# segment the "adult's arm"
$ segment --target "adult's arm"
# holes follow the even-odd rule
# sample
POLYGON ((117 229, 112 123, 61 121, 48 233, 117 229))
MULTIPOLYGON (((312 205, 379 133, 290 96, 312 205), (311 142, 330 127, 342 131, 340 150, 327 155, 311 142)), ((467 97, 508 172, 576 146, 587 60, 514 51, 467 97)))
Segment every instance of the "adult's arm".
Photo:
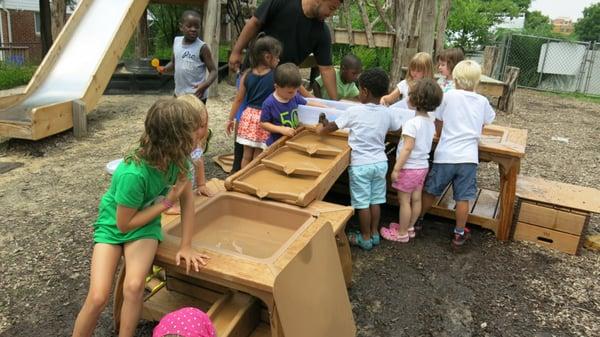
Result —
POLYGON ((235 44, 232 50, 229 60, 229 68, 234 71, 238 71, 242 60, 242 51, 254 37, 256 37, 260 30, 262 24, 256 16, 252 16, 248 22, 246 23, 235 44))
POLYGON ((338 98, 336 83, 335 68, 331 65, 327 66, 323 66, 319 65, 319 68, 323 82, 323 85, 329 96, 333 100, 337 100, 338 98))

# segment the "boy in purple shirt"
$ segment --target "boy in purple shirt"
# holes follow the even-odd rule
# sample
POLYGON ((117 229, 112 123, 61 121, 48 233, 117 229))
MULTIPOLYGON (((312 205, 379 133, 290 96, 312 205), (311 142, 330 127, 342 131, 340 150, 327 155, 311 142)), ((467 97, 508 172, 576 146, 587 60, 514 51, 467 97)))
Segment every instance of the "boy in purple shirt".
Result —
POLYGON ((261 126, 271 133, 266 143, 268 147, 283 135, 291 137, 295 135, 296 128, 299 124, 297 109, 299 105, 309 105, 314 106, 327 107, 321 104, 313 102, 308 102, 297 92, 302 83, 302 79, 298 67, 292 63, 285 63, 277 67, 274 74, 275 91, 263 102, 261 116, 261 126))

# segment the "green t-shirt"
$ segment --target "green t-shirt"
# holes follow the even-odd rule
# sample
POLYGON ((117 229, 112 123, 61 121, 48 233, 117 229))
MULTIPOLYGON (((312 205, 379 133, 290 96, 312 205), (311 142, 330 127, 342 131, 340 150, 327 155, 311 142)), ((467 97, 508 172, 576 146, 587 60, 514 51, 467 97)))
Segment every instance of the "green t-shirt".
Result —
POLYGON ((179 171, 175 165, 170 164, 166 174, 151 166, 143 160, 139 163, 131 162, 122 162, 117 168, 113 175, 110 187, 100 201, 98 218, 94 226, 94 242, 99 243, 119 244, 144 238, 162 240, 161 223, 160 215, 155 218, 145 225, 126 233, 122 233, 116 226, 116 211, 118 205, 141 210, 154 204, 160 196, 165 196, 168 192, 170 187, 175 184, 179 171))
MULTIPOLYGON (((338 99, 351 98, 357 97, 359 94, 359 90, 354 82, 348 83, 346 84, 342 82, 339 69, 335 69, 336 79, 336 85, 337 89, 338 99)), ((315 79, 321 88, 321 92, 322 98, 326 99, 330 99, 329 95, 323 85, 323 81, 321 75, 315 79)))

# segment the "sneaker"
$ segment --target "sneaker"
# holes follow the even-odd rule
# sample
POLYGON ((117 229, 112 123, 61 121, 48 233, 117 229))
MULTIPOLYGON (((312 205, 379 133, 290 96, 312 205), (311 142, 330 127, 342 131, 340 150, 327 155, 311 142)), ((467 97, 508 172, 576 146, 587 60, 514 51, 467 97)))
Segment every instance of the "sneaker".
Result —
POLYGON ((470 237, 470 230, 467 228, 465 228, 463 234, 455 233, 454 234, 452 242, 452 245, 456 247, 459 247, 464 245, 470 237))
POLYGON ((365 240, 362 236, 362 235, 358 230, 357 232, 353 232, 349 233, 348 238, 350 244, 358 246, 364 250, 368 251, 372 249, 373 247, 372 239, 365 240))

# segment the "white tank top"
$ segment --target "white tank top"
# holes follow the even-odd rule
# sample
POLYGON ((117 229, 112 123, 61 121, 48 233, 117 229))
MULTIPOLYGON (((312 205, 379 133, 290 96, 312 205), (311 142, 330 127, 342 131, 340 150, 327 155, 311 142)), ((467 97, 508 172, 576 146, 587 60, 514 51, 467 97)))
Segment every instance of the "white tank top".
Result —
MULTIPOLYGON (((175 83, 175 95, 178 96, 196 92, 194 86, 204 81, 206 77, 206 64, 201 60, 200 55, 201 48, 206 44, 198 38, 191 44, 183 44, 183 36, 179 36, 174 38, 173 48, 175 67, 174 75, 175 83)), ((208 90, 206 90, 203 95, 202 99, 208 97, 208 90)))

